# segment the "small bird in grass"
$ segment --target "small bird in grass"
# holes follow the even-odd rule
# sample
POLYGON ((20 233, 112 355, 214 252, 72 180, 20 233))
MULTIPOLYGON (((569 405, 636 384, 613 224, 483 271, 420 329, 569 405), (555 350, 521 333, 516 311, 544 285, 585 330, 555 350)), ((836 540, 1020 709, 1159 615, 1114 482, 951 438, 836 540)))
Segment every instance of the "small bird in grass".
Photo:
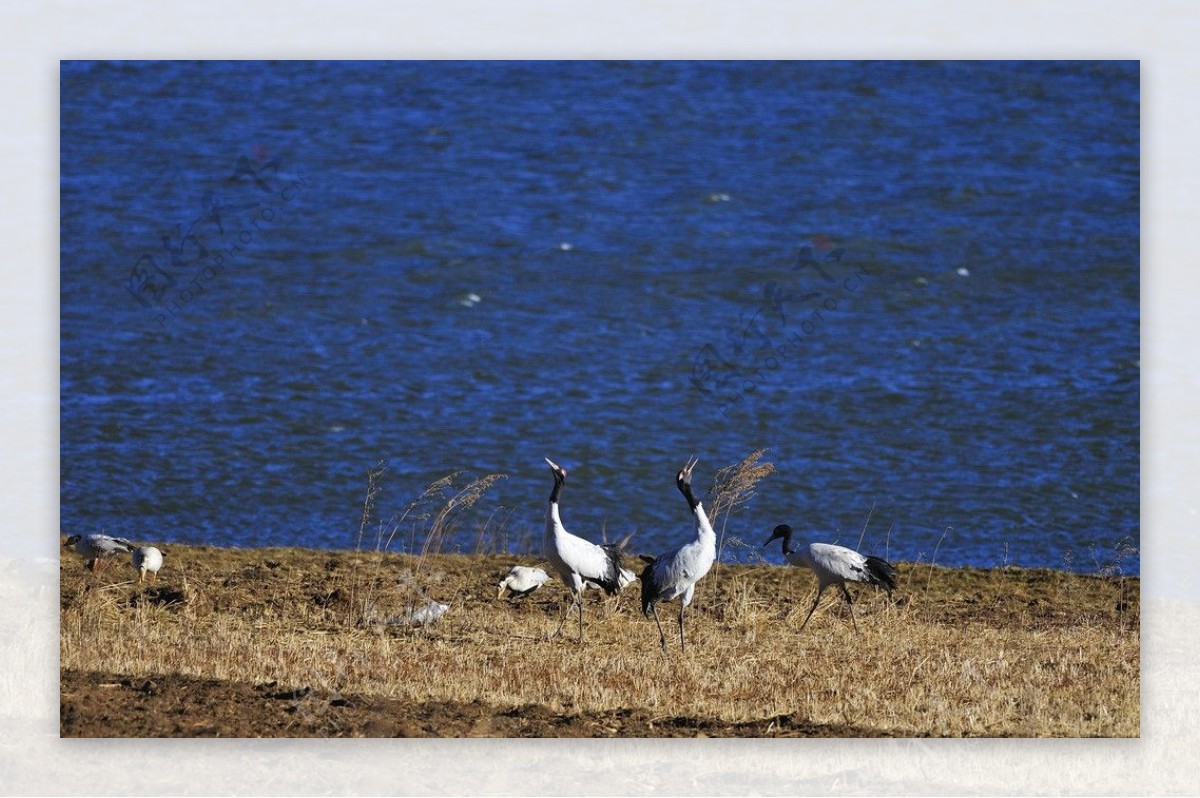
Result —
POLYGON ((818 590, 813 605, 799 631, 803 631, 816 608, 825 589, 831 585, 837 584, 850 608, 852 622, 857 633, 858 629, 854 616, 853 601, 845 582, 858 582, 876 585, 885 589, 890 597, 895 587, 896 572, 894 567, 884 559, 872 556, 864 556, 854 550, 838 545, 819 543, 806 544, 797 549, 791 549, 793 530, 788 524, 776 525, 770 538, 763 544, 764 548, 776 539, 782 539, 784 557, 791 565, 810 568, 818 578, 818 590))
POLYGON ((435 623, 451 609, 451 605, 447 603, 441 603, 431 600, 427 600, 422 606, 411 605, 404 611, 387 619, 385 623, 390 626, 405 626, 418 627, 427 626, 435 623))
POLYGON ((132 566, 139 571, 139 583, 143 582, 148 572, 152 582, 156 582, 157 573, 162 566, 164 555, 158 548, 151 546, 145 546, 134 549, 131 555, 132 566))
MULTIPOLYGON (((559 497, 567 476, 567 470, 546 459, 553 473, 554 484, 547 508, 543 547, 545 556, 569 590, 578 609, 579 627, 579 642, 583 641, 583 595, 587 582, 597 585, 609 595, 614 595, 620 590, 621 566, 621 546, 617 544, 598 545, 572 534, 565 529, 559 514, 559 497)), ((564 611, 562 620, 553 637, 558 637, 568 616, 564 611)))
POLYGON ((113 537, 105 534, 92 534, 86 536, 72 535, 66 539, 64 546, 71 546, 88 561, 88 567, 94 572, 99 571, 105 558, 122 553, 130 553, 135 546, 126 539, 113 537))
POLYGON ((440 619, 451 608, 451 604, 429 601, 424 605, 418 608, 410 609, 406 616, 401 616, 401 622, 416 626, 424 626, 432 624, 440 619))
POLYGON ((499 584, 497 599, 503 598, 507 591, 512 598, 521 597, 526 597, 541 587, 551 577, 543 569, 517 565, 513 567, 506 576, 499 584))
POLYGON ((696 583, 706 575, 716 559, 716 537, 701 502, 694 496, 691 486, 692 471, 697 461, 693 458, 677 474, 676 485, 685 498, 696 521, 695 539, 690 542, 657 557, 642 556, 648 564, 640 576, 642 583, 642 609, 645 617, 653 615, 660 633, 660 642, 664 651, 668 645, 657 612, 657 603, 680 598, 679 627, 681 650, 685 649, 684 624, 684 610, 692 601, 696 583))

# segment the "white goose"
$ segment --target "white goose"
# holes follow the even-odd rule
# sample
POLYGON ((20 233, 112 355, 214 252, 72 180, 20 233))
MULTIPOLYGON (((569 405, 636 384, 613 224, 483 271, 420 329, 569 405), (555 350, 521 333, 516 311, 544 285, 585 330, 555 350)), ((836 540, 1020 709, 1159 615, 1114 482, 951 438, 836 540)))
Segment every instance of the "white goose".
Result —
POLYGON ((503 598, 507 591, 513 597, 525 597, 540 588, 551 577, 542 569, 518 565, 513 567, 499 584, 497 599, 503 598))
MULTIPOLYGON (((568 532, 561 521, 558 500, 566 478, 566 470, 546 458, 554 476, 554 483, 547 510, 543 544, 544 554, 562 581, 567 586, 578 609, 579 625, 579 642, 583 641, 583 593, 587 583, 595 584, 610 595, 617 593, 621 586, 620 546, 616 544, 597 545, 568 532)), ((565 611, 560 624, 553 637, 557 637, 561 632, 566 619, 565 611)))
POLYGON ((147 573, 150 574, 152 582, 156 581, 157 573, 162 566, 164 555, 158 548, 151 546, 143 546, 133 550, 131 560, 133 567, 139 571, 139 583, 143 582, 147 573))
MULTIPOLYGON (((512 598, 524 598, 539 589, 552 578, 543 569, 517 565, 513 567, 499 584, 497 599, 504 598, 506 593, 512 598)), ((636 573, 622 567, 619 571, 618 580, 619 589, 623 590, 626 586, 637 579, 636 573)), ((602 589, 601 586, 589 580, 585 580, 584 589, 602 589)))
POLYGON ((858 632, 853 610, 853 600, 846 586, 846 582, 858 582, 876 585, 885 589, 890 596, 895 587, 896 572, 894 567, 884 559, 872 556, 864 556, 849 548, 833 544, 811 543, 802 546, 798 549, 791 549, 793 531, 789 524, 780 524, 774 529, 771 537, 763 544, 764 548, 776 539, 782 539, 784 557, 790 565, 810 568, 818 578, 818 590, 814 602, 799 631, 802 632, 819 603, 823 591, 831 585, 837 584, 849 606, 853 625, 858 632))
POLYGON ((693 459, 677 473, 676 485, 687 501, 696 522, 695 537, 692 541, 656 557, 642 556, 649 565, 642 571, 642 609, 645 617, 653 615, 660 633, 660 642, 665 652, 667 646, 656 605, 660 602, 680 598, 679 626, 681 650, 685 649, 684 622, 684 610, 692 601, 696 583, 708 573, 716 558, 716 537, 701 503, 693 494, 691 486, 692 471, 697 461, 693 459))
POLYGON ((86 536, 72 535, 66 539, 64 545, 73 547, 75 551, 88 560, 88 567, 94 572, 100 570, 103 559, 122 553, 130 553, 135 546, 128 540, 103 534, 92 534, 86 536))

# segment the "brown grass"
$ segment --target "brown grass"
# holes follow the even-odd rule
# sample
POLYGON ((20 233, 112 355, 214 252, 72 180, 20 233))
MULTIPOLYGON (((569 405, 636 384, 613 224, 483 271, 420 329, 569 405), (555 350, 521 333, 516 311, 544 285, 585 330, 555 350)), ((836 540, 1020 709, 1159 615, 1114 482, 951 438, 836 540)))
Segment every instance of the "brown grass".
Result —
POLYGON ((656 630, 637 610, 636 584, 611 600, 590 596, 585 614, 587 641, 544 640, 557 624, 564 592, 557 580, 522 602, 495 601, 495 583, 521 557, 196 547, 170 546, 158 584, 139 587, 126 565, 91 574, 67 551, 61 569, 61 657, 65 735, 236 734, 565 734, 651 736, 662 734, 984 736, 1137 736, 1139 732, 1139 579, 1020 569, 950 569, 902 564, 897 603, 889 605, 879 591, 855 590, 860 633, 856 636, 842 607, 828 596, 802 636, 795 633, 815 588, 811 575, 799 568, 725 564, 721 580, 701 582, 688 617, 689 649, 661 654, 656 630), (407 608, 413 588, 453 607, 440 622, 423 629, 383 622, 407 608), (160 710, 172 693, 199 690, 201 678, 216 698, 179 708, 169 726, 160 710), (244 695, 235 720, 220 716, 220 695, 244 695), (399 716, 416 725, 379 726, 380 719, 399 716), (372 595, 372 613, 355 605, 372 595), (380 710, 373 722, 364 713, 373 706, 380 710))

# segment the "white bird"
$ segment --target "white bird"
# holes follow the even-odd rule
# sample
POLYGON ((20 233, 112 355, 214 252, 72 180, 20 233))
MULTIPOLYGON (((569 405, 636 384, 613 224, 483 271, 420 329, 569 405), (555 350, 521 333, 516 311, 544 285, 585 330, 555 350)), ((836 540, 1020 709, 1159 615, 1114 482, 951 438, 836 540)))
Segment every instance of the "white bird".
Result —
POLYGON ((681 650, 685 649, 684 624, 684 610, 692 602, 696 583, 708 573, 716 558, 716 537, 701 502, 694 496, 691 486, 692 471, 697 461, 693 458, 677 474, 676 483, 696 520, 695 539, 677 548, 656 557, 642 556, 649 565, 642 571, 642 609, 645 617, 653 615, 660 633, 660 642, 665 652, 667 646, 656 605, 660 602, 680 598, 679 626, 681 650))
POLYGON ((64 546, 73 546, 75 551, 87 559, 89 568, 94 572, 100 570, 102 559, 118 554, 131 552, 134 547, 130 541, 102 534, 93 534, 85 536, 72 535, 66 539, 64 546))
POLYGON ((507 590, 514 597, 525 597, 540 588, 550 577, 544 569, 517 565, 510 570, 504 579, 499 582, 499 589, 497 598, 503 598, 507 590))
POLYGON ((792 529, 788 524, 780 524, 774 529, 771 537, 763 544, 764 548, 776 539, 782 539, 784 557, 790 565, 810 568, 818 578, 818 591, 812 607, 800 629, 801 633, 817 607, 823 591, 831 585, 837 584, 849 606, 854 629, 858 630, 853 610, 853 600, 846 586, 846 582, 857 582, 873 584, 884 588, 890 596, 895 587, 896 572, 894 567, 884 559, 872 556, 864 556, 849 548, 833 544, 811 543, 802 546, 798 549, 791 549, 792 529))
POLYGON ((410 608, 408 612, 394 617, 387 622, 393 625, 427 626, 437 621, 450 609, 452 605, 437 602, 432 600, 420 607, 410 608))
POLYGON ((151 581, 156 581, 157 574, 163 563, 163 554, 158 548, 151 546, 145 546, 134 549, 131 555, 132 566, 139 571, 139 583, 143 582, 147 573, 151 574, 151 581))
MULTIPOLYGON (((552 579, 543 569, 517 565, 513 567, 500 583, 497 598, 503 598, 507 592, 511 598, 519 598, 526 597, 552 579)), ((623 590, 626 586, 637 579, 636 573, 620 567, 618 577, 619 590, 623 590)), ((584 589, 602 589, 600 585, 589 580, 585 580, 584 589)))
MULTIPOLYGON (((543 544, 545 556, 571 593, 574 603, 578 606, 579 626, 579 641, 583 641, 583 592, 587 583, 593 583, 612 596, 620 590, 621 568, 620 564, 621 548, 619 544, 597 545, 568 532, 563 525, 560 517, 558 500, 566 478, 566 470, 546 458, 554 476, 554 485, 549 500, 543 544)), ((553 636, 560 634, 566 619, 565 611, 560 626, 553 636)))

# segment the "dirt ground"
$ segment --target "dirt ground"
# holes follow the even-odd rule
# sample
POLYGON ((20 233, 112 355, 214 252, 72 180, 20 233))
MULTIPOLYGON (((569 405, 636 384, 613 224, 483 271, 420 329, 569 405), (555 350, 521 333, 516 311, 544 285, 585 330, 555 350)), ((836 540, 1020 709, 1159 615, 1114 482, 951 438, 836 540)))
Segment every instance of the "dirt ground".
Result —
POLYGON ((333 694, 304 688, 285 690, 272 683, 252 684, 179 676, 136 678, 70 671, 61 675, 61 734, 65 737, 636 737, 876 737, 889 735, 868 728, 834 725, 821 726, 792 716, 780 716, 750 723, 734 724, 696 718, 658 717, 644 710, 619 710, 562 716, 538 705, 503 710, 482 702, 408 702, 376 697, 333 694))

